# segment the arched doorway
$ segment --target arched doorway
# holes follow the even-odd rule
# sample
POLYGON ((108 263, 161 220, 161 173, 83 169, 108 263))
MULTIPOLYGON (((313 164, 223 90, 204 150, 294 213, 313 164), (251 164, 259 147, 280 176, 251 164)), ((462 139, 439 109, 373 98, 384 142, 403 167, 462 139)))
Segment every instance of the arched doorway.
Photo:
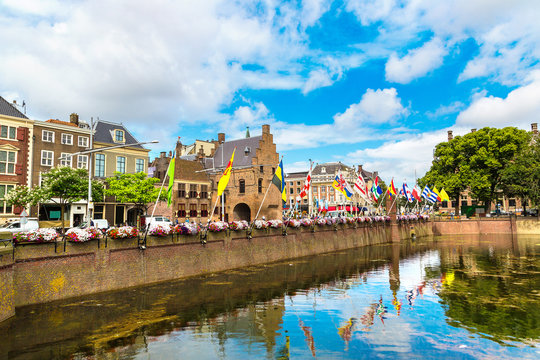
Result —
POLYGON ((251 217, 251 213, 250 209, 248 205, 244 203, 239 203, 234 207, 233 212, 234 220, 243 220, 250 221, 251 217))

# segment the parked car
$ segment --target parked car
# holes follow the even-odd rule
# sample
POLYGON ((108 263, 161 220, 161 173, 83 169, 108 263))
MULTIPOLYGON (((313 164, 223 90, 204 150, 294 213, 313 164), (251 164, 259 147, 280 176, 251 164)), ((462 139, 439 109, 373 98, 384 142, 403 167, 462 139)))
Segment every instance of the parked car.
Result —
POLYGON ((168 226, 172 225, 172 222, 168 218, 163 216, 158 216, 152 217, 148 216, 150 217, 146 217, 146 225, 149 226, 155 224, 157 225, 168 226))
POLYGON ((9 232, 13 233, 20 232, 25 232, 39 229, 39 223, 37 218, 27 218, 25 224, 20 220, 11 221, 0 226, 0 232, 9 232))

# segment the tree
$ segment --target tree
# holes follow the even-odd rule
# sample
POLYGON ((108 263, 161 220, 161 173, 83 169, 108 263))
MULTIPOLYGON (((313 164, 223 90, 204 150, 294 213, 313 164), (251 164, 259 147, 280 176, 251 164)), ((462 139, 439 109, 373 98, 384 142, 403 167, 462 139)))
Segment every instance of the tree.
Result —
MULTIPOLYGON (((127 174, 117 173, 112 177, 106 180, 108 187, 104 193, 108 196, 114 196, 117 201, 124 203, 133 203, 138 210, 146 212, 150 204, 156 201, 156 200, 160 191, 161 190, 153 185, 160 181, 156 178, 148 178, 146 174, 142 172, 134 174, 127 174)), ((160 200, 166 200, 166 191, 161 191, 160 200)))
POLYGON ((36 192, 29 188, 25 185, 18 185, 9 192, 5 197, 6 201, 10 204, 16 207, 24 208, 29 205, 36 205, 40 199, 36 196, 36 192))
MULTIPOLYGON (((88 196, 88 173, 86 169, 74 169, 70 167, 57 167, 42 175, 43 182, 41 187, 32 189, 35 197, 40 202, 51 201, 60 205, 61 209, 62 231, 65 227, 64 218, 65 208, 66 204, 70 204, 79 200, 84 199, 88 196)), ((92 181, 92 197, 94 201, 102 201, 103 197, 103 187, 102 183, 96 181, 92 181)))

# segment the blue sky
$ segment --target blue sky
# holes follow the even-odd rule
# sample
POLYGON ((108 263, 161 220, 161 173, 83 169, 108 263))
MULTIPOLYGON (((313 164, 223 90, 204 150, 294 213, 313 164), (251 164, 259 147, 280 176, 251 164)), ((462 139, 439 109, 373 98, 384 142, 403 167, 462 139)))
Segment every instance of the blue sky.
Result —
POLYGON ((472 128, 514 126, 527 129, 540 118, 540 45, 540 1, 474 0, 411 0, 197 1, 114 1, 0 0, 0 94, 9 100, 26 101, 28 116, 41 120, 52 118, 67 120, 71 112, 78 112, 83 120, 92 117, 126 124, 140 141, 158 139, 160 143, 152 147, 152 155, 171 149, 178 135, 184 143, 215 138, 218 132, 225 131, 228 139, 242 137, 248 125, 253 136, 260 133, 261 124, 269 123, 279 152, 284 155, 285 171, 307 170, 309 158, 317 162, 338 161, 379 171, 384 180, 420 178, 430 166, 434 144, 446 140, 448 129, 462 135, 472 128))

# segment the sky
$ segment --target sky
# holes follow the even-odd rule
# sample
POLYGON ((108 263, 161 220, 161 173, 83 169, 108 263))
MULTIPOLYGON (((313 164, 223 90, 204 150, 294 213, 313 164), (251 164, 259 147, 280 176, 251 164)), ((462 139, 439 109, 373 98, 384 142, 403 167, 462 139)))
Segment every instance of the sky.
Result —
POLYGON ((25 102, 28 117, 38 120, 57 119, 68 121, 70 112, 78 113, 82 120, 99 119, 125 124, 139 141, 160 140, 150 146, 152 157, 172 149, 179 135, 184 144, 217 138, 217 132, 226 132, 228 140, 243 137, 248 126, 252 137, 261 133, 261 124, 270 124, 278 152, 283 155, 285 172, 308 170, 310 158, 316 163, 340 161, 348 165, 363 165, 366 170, 379 172, 382 179, 413 182, 430 168, 434 146, 447 139, 448 129, 461 136, 474 128, 514 126, 529 130, 531 123, 540 122, 540 0, 371 0, 225 1, 120 0, 114 1, 0 0, 0 95, 10 101, 25 102))

